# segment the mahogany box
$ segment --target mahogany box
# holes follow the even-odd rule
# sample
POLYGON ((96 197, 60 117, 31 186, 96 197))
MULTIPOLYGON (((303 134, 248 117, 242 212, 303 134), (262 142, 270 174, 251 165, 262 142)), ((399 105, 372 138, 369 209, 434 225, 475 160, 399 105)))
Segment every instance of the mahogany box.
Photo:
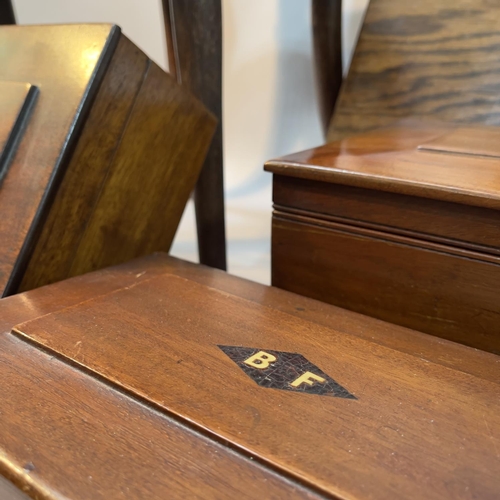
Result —
POLYGON ((158 499, 176 498, 321 499, 495 499, 500 491, 500 357, 342 309, 289 292, 253 283, 160 254, 0 300, 0 498, 7 500, 25 498, 24 492, 36 499, 158 499))
POLYGON ((273 173, 272 284, 282 288, 417 330, 500 354, 500 129, 407 121, 391 128, 368 133, 268 162, 265 168, 273 173))
POLYGON ((179 85, 121 33, 116 25, 95 24, 91 25, 18 26, 0 26, 0 296, 6 296, 159 251, 168 251, 187 201, 197 179, 215 129, 215 119, 187 90, 179 85))

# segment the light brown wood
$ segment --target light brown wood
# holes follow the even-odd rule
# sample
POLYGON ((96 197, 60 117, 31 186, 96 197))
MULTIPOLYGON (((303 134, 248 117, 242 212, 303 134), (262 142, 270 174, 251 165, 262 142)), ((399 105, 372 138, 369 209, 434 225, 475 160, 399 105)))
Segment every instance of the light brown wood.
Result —
POLYGON ((418 356, 422 359, 456 370, 472 374, 477 377, 495 382, 499 381, 498 368, 498 357, 486 352, 476 351, 474 356, 470 356, 470 348, 457 343, 451 342, 415 331, 405 329, 393 324, 372 319, 370 329, 366 329, 366 317, 363 315, 274 287, 263 287, 256 283, 248 281, 211 269, 170 257, 163 262, 165 271, 226 292, 306 320, 329 328, 333 327, 337 330, 399 351, 418 356))
POLYGON ((9 243, 0 250, 0 289, 4 295, 40 286, 158 250, 168 251, 190 192, 196 181, 215 127, 214 119, 203 106, 178 85, 114 27, 108 25, 76 26, 1 27, 0 41, 5 49, 2 53, 0 79, 40 82, 40 98, 0 190, 0 210, 7 215, 0 224, 1 235, 9 243), (40 54, 40 43, 46 49, 40 54))
MULTIPOLYGON (((499 460, 497 446, 500 384, 422 358, 419 352, 408 354, 335 329, 335 307, 330 312, 332 326, 328 328, 282 312, 262 301, 257 303, 175 276, 165 274, 15 327, 16 336, 41 346, 62 359, 80 366, 167 414, 188 422, 214 439, 229 443, 240 453, 252 456, 279 471, 331 496, 343 498, 468 498, 472 494, 482 498, 495 498, 499 485, 496 470, 499 460), (267 389, 256 384, 218 348, 220 344, 300 353, 356 396, 356 400, 267 389)), ((468 357, 479 356, 491 360, 492 376, 499 371, 498 357, 468 350, 468 357)), ((357 317, 375 337, 381 323, 368 318, 357 317)), ((284 303, 292 296, 281 291, 284 303)), ((412 335, 407 330, 401 330, 400 335, 412 335)))
POLYGON ((0 69, 0 80, 35 83, 43 87, 37 102, 36 108, 0 189, 0 213, 4 214, 0 221, 0 233, 8 245, 3 245, 0 255, 0 290, 4 292, 20 254, 28 239, 33 220, 39 211, 54 170, 64 158, 60 158, 62 147, 69 135, 73 126, 79 127, 81 123, 80 107, 87 92, 93 93, 96 73, 106 64, 106 57, 98 58, 103 53, 108 55, 119 34, 109 26, 95 25, 84 27, 33 27, 1 26, 0 31, 0 43, 2 50, 0 69), (57 44, 57 50, 51 50, 51 45, 57 44), (69 80, 61 75, 72 75, 69 80), (40 40, 46 40, 41 46, 40 40))
POLYGON ((500 93, 498 85, 498 75, 500 68, 500 53, 498 46, 500 39, 500 4, 490 0, 419 0, 415 2, 403 2, 399 0, 371 0, 364 21, 348 75, 343 84, 330 126, 328 137, 330 141, 390 124, 405 117, 434 118, 449 122, 500 125, 500 93))

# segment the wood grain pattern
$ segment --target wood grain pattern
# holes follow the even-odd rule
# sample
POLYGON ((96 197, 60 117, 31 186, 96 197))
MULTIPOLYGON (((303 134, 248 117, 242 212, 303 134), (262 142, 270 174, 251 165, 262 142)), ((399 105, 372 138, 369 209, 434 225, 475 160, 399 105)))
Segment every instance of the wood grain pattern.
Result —
POLYGON ((164 272, 168 272, 266 306, 326 327, 361 338, 399 351, 418 356, 424 360, 495 382, 498 382, 498 356, 482 351, 474 351, 474 357, 470 355, 471 349, 459 344, 411 330, 389 323, 372 319, 370 329, 366 329, 366 316, 274 287, 263 287, 256 283, 223 273, 219 271, 170 257, 161 261, 164 272))
POLYGON ((130 116, 130 122, 124 134, 94 210, 93 216, 84 232, 69 274, 71 276, 126 261, 158 250, 169 251, 185 206, 202 166, 215 126, 214 118, 181 87, 172 83, 171 78, 152 62, 130 116))
POLYGON ((177 0, 162 0, 170 70, 178 82, 190 90, 211 111, 218 121, 217 127, 196 186, 194 195, 196 215, 199 255, 200 263, 226 270, 226 255, 223 174, 223 126, 222 103, 222 6, 220 0, 198 0, 193 3, 177 0))
MULTIPOLYGON (((472 494, 482 498, 495 498, 499 485, 496 470, 499 461, 495 429, 499 426, 500 385, 405 353, 283 313, 263 304, 248 301, 175 276, 164 275, 16 327, 17 334, 88 369, 163 411, 188 421, 215 439, 229 442, 237 449, 334 497, 349 498, 422 498, 469 498, 472 494), (358 400, 348 400, 265 389, 255 384, 218 348, 222 344, 301 353, 357 396, 358 400)), ((377 328, 377 322, 365 317, 365 328, 377 328)))
POLYGON ((464 248, 489 254, 500 255, 500 237, 499 214, 497 210, 474 207, 423 198, 354 187, 283 176, 275 176, 273 180, 273 197, 275 210, 299 215, 371 229, 464 248))
POLYGON ((273 281, 274 285, 415 329, 493 352, 500 352, 497 297, 499 276, 500 236, 499 228, 500 170, 495 140, 500 139, 499 129, 491 127, 470 127, 410 121, 269 162, 267 168, 274 172, 273 281))
POLYGON ((71 165, 70 175, 65 177, 20 288, 24 290, 111 265, 157 250, 168 251, 190 192, 194 184, 213 130, 213 120, 198 104, 155 65, 150 63, 140 51, 125 39, 117 50, 117 56, 99 93, 71 165), (106 134, 101 133, 102 122, 108 125, 106 134), (116 142, 116 133, 123 137, 116 142))
POLYGON ((97 27, 9 27, 4 34, 9 56, 4 75, 15 78, 30 75, 37 81, 43 81, 43 89, 34 114, 12 165, 0 190, 0 207, 9 215, 1 228, 8 244, 0 249, 0 288, 5 295, 37 287, 159 250, 168 251, 190 192, 195 184, 215 127, 215 120, 206 109, 112 26, 100 26, 100 30, 108 33, 110 40, 100 45, 97 27), (74 36, 72 54, 63 53, 62 61, 53 55, 69 36, 74 36), (48 67, 59 67, 56 75, 47 75, 38 66, 48 67), (82 81, 77 79, 78 72, 65 60, 67 56, 82 73, 82 81), (25 151, 30 153, 38 151, 36 159, 22 157, 25 151), (40 56, 38 43, 43 42, 46 52, 40 56), (64 83, 72 78, 79 82, 72 87, 64 83), (36 57, 43 62, 33 69, 36 57), (37 161, 44 164, 37 171, 37 161))
POLYGON ((500 6, 492 0, 461 0, 457 2, 446 0, 421 0, 411 3, 394 0, 372 0, 369 5, 349 73, 343 85, 331 123, 328 138, 333 140, 389 124, 406 116, 437 118, 447 122, 478 123, 500 126, 500 94, 498 84, 500 69, 500 54, 498 47, 500 40, 500 6))
POLYGON ((500 261, 497 257, 490 262, 481 259, 481 255, 463 251, 459 255, 446 252, 446 247, 426 248, 419 240, 397 237, 390 238, 387 234, 374 231, 358 230, 345 225, 325 222, 323 228, 313 219, 302 217, 282 219, 277 213, 273 223, 273 261, 272 282, 277 286, 365 314, 491 352, 500 353, 499 303, 497 297, 498 284, 500 280, 500 261))
MULTIPOLYGON (((403 121, 398 125, 377 131, 345 139, 341 141, 266 162, 265 169, 276 174, 371 189, 475 206, 500 209, 500 167, 497 159, 478 155, 443 154, 425 149, 419 149, 419 145, 450 136, 451 131, 459 138, 457 127, 453 125, 428 122, 403 121)), ((480 143, 482 133, 500 139, 500 129, 478 127, 475 131, 475 141, 480 143)), ((471 133, 469 128, 463 133, 471 133)))
POLYGON ((3 382, 0 387, 0 407, 3 431, 0 436, 0 472, 35 499, 52 500, 63 498, 80 499, 157 498, 261 498, 264 490, 267 498, 318 498, 315 494, 278 476, 251 460, 122 394, 10 336, 3 333, 0 337, 0 368, 3 382))
POLYGON ((121 38, 107 72, 101 85, 65 175, 47 217, 20 286, 21 290, 35 288, 47 283, 61 280, 67 277, 82 238, 82 234, 92 216, 101 193, 103 183, 108 176, 119 146, 117 139, 122 135, 130 116, 131 111, 149 64, 147 57, 128 40, 121 38))
POLYGON ((35 236, 33 221, 43 213, 48 202, 47 193, 61 178, 53 173, 63 170, 76 135, 82 125, 86 109, 83 103, 85 97, 92 98, 101 73, 106 65, 119 35, 119 31, 108 25, 86 26, 1 26, 0 31, 0 45, 2 49, 0 60, 0 80, 23 82, 36 82, 42 89, 34 112, 0 188, 0 213, 4 214, 0 221, 0 233, 4 242, 0 250, 0 293, 4 294, 17 265, 26 258, 35 236), (71 75, 70 80, 64 75, 71 75))

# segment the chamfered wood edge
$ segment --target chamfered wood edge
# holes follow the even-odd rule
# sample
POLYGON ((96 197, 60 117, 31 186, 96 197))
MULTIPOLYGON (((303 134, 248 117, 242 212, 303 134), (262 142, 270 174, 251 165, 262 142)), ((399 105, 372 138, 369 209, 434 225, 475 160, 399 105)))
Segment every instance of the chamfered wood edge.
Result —
POLYGON ((25 471, 19 467, 15 467, 8 458, 0 454, 0 477, 4 478, 14 486, 34 500, 54 500, 54 496, 43 486, 39 484, 25 471))
POLYGON ((348 235, 372 239, 419 250, 438 253, 452 257, 456 257, 486 264, 500 265, 500 257, 496 256, 488 255, 460 248, 452 247, 428 241, 416 239, 411 237, 387 233, 372 229, 354 226, 333 221, 323 220, 319 220, 303 215, 292 214, 280 212, 273 212, 273 221, 284 221, 296 223, 307 226, 311 228, 325 229, 348 235))
POLYGON ((416 240, 419 246, 421 241, 424 247, 428 243, 436 243, 450 248, 450 253, 454 253, 455 250, 459 251, 464 249, 475 253, 474 257, 480 260, 497 263, 496 259, 491 261, 490 256, 494 258, 500 257, 500 248, 496 248, 465 241, 398 227, 341 216, 336 216, 325 213, 287 206, 273 203, 273 216, 283 219, 300 221, 306 217, 309 224, 321 226, 325 223, 337 223, 348 228, 361 228, 375 231, 379 231, 381 235, 385 234, 402 236, 416 240))
POLYGON ((25 84, 30 86, 24 102, 21 108, 3 150, 0 154, 0 187, 4 178, 7 173, 14 156, 20 143, 36 103, 39 93, 39 88, 31 84, 25 84))
POLYGON ((451 186, 435 186, 430 184, 414 181, 407 181, 399 179, 383 177, 376 177, 370 174, 341 170, 335 170, 331 168, 277 160, 270 160, 264 164, 264 170, 279 176, 285 176, 375 190, 441 201, 445 201, 479 207, 500 210, 500 197, 492 197, 490 193, 472 192, 451 186))
MULTIPOLYGON (((179 276, 237 297, 240 297, 268 308, 281 310, 292 316, 304 318, 304 314, 294 307, 287 306, 293 304, 304 307, 312 311, 318 310, 320 315, 319 321, 314 314, 306 315, 305 319, 312 323, 332 327, 321 320, 324 308, 331 309, 348 316, 347 329, 338 330, 356 337, 367 338, 355 329, 355 324, 368 316, 271 286, 265 286, 246 279, 230 275, 223 271, 170 256, 163 252, 155 252, 148 256, 136 258, 126 263, 112 266, 15 295, 1 300, 0 305, 17 311, 14 315, 2 322, 0 316, 0 333, 9 333, 15 326, 46 315, 61 311, 148 279, 166 274, 179 276), (276 296, 282 293, 284 302, 287 307, 281 308, 277 305, 276 296), (62 306, 53 305, 62 294, 62 306), (73 297, 69 292, 75 289, 79 292, 73 297)), ((463 369, 461 361, 429 358, 429 360, 457 371, 461 371, 486 380, 498 382, 485 374, 482 368, 487 365, 491 368, 500 362, 500 357, 492 353, 396 325, 374 318, 368 318, 375 325, 385 325, 389 331, 387 341, 371 337, 369 341, 409 354, 416 353, 395 346, 390 334, 395 330, 410 334, 416 339, 427 342, 459 357, 467 352, 471 352, 481 361, 471 364, 472 368, 463 369)))
MULTIPOLYGON (((235 455, 251 467, 255 466, 271 475, 275 475, 283 482, 314 498, 328 498, 334 500, 347 500, 346 496, 338 496, 322 490, 314 484, 310 484, 305 480, 265 460, 260 459, 258 455, 223 438, 215 432, 174 413, 176 412, 171 412, 130 390, 126 389, 95 372, 50 349, 38 344, 28 337, 24 338, 20 336, 15 336, 15 340, 27 345, 28 347, 55 358, 60 362, 72 368, 76 368, 84 377, 89 377, 93 383, 104 385, 114 394, 118 394, 130 402, 137 404, 145 408, 158 418, 163 419, 179 428, 201 438, 214 445, 221 446, 226 450, 235 455)), ((59 497, 57 492, 30 475, 28 471, 23 468, 13 464, 0 450, 0 481, 5 480, 24 496, 11 498, 15 500, 28 499, 26 495, 35 500, 54 500, 59 497)), ((130 286, 124 286, 103 294, 99 297, 107 296, 159 277, 158 275, 130 286)), ((95 298, 91 298, 69 307, 70 309, 95 298)), ((0 334, 1 335, 8 335, 7 331, 0 334)))
POLYGON ((77 136, 84 126, 92 104, 97 94, 107 69, 118 44, 121 34, 121 29, 115 25, 111 25, 109 33, 98 61, 90 78, 88 86, 84 93, 75 117, 71 125, 60 155, 56 163, 26 237, 2 294, 2 298, 14 294, 19 286, 35 246, 36 240, 41 230, 42 223, 47 217, 58 187, 61 182, 77 143, 77 136))
MULTIPOLYGON (((176 411, 162 406, 146 396, 111 379, 80 362, 44 344, 22 332, 21 328, 23 323, 12 328, 10 334, 35 349, 48 355, 73 368, 131 400, 144 406, 150 410, 203 437, 232 451, 242 458, 256 463, 271 473, 277 474, 285 480, 321 497, 336 500, 349 500, 341 491, 333 493, 308 480, 307 477, 296 474, 284 467, 252 451, 244 446, 225 438, 215 430, 204 426, 201 422, 193 421, 176 411)), ((24 480, 28 474, 17 468, 13 468, 0 456, 0 474, 6 471, 5 477, 15 484, 20 484, 21 476, 24 480)), ((37 500, 54 500, 47 492, 31 479, 29 494, 37 494, 42 496, 33 496, 37 500)), ((139 285, 158 278, 159 276, 152 277, 129 286, 124 286, 99 296, 101 298, 134 288, 139 285)), ((84 303, 95 299, 92 298, 55 312, 55 313, 77 307, 84 303)), ((187 281, 191 279, 166 272, 162 276, 169 275, 187 281)), ((217 289, 212 289, 225 294, 228 292, 217 289)), ((26 322, 36 321, 37 318, 26 322)), ((246 301, 249 299, 241 298, 246 301)))
MULTIPOLYGON (((241 453, 251 453, 250 451, 243 447, 242 448, 235 448, 241 453)), ((139 400, 142 402, 141 396, 134 392, 132 396, 134 399, 138 397, 138 401, 139 400)), ((215 431, 211 431, 211 429, 206 429, 205 427, 201 427, 201 430, 208 431, 208 433, 213 432, 217 432, 215 431)), ((219 436, 218 435, 218 439, 220 439, 222 443, 223 442, 228 446, 227 440, 225 440, 219 436)), ((170 415, 171 416, 168 409, 162 408, 162 413, 166 413, 170 415)), ((334 498, 339 498, 336 493, 340 494, 340 498, 344 498, 341 492, 340 493, 336 492, 334 498)), ((56 353, 57 356, 57 351, 53 351, 53 350, 49 348, 48 351, 52 354, 56 353)), ((150 401, 149 401, 145 404, 152 404, 154 408, 155 406, 154 402, 150 401)), ((97 379, 100 376, 91 370, 91 374, 92 372, 94 377, 97 375, 97 379)), ((64 362, 68 363, 68 359, 72 360, 70 359, 72 358, 66 358, 65 356, 64 362)), ((167 271, 164 275, 172 275, 172 273, 167 271)), ((208 437, 213 439, 215 437, 209 433, 208 437)), ((130 397, 130 395, 127 389, 124 389, 126 395, 127 393, 130 397)), ((196 431, 200 432, 200 428, 195 428, 196 431)), ((214 289, 214 287, 210 287, 210 285, 204 285, 213 289, 214 289)), ((119 289, 122 290, 125 288, 130 288, 128 287, 123 287, 119 289)), ((76 366, 77 366, 81 369, 79 364, 77 362, 76 366)), ((111 384, 111 387, 115 388, 115 385, 111 384)), ((281 469, 278 469, 280 473, 283 473, 281 469)), ((311 486, 308 482, 307 486, 311 488, 311 486)), ((320 490, 322 494, 325 494, 325 492, 321 490, 320 490)), ((37 341, 34 341, 34 344, 37 345, 37 341)), ((297 480, 297 476, 292 476, 297 480)), ((220 289, 216 288, 215 289, 219 291, 219 290, 220 289)), ((230 293, 229 293, 229 295, 235 295, 230 293)), ((88 368, 84 367, 86 369, 82 370, 84 371, 88 368)), ((120 290, 116 290, 117 293, 120 290)), ((106 382, 106 379, 104 379, 104 382, 106 382)), ((197 424, 201 426, 203 425, 201 424, 197 424)), ((236 447, 239 445, 235 444, 236 447)), ((181 418, 182 420, 182 416, 180 414, 181 418)), ((265 458, 264 460, 263 458, 264 462, 265 464, 265 458)), ((152 278, 150 279, 154 279, 156 278, 152 278)), ((29 341, 33 339, 28 340, 29 341)), ((114 293, 116 292, 111 292, 114 293)))

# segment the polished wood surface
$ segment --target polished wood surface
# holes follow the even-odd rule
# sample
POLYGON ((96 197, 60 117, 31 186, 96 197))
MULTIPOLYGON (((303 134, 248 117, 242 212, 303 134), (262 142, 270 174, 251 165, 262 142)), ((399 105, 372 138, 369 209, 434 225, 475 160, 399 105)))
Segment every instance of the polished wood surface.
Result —
POLYGON ((165 414, 160 413, 57 360, 13 338, 6 333, 0 336, 0 359, 3 383, 0 388, 2 420, 0 471, 33 498, 54 499, 64 498, 79 499, 157 498, 262 498, 262 490, 270 498, 318 498, 315 494, 278 476, 264 467, 193 430, 165 414))
MULTIPOLYGON (((164 255, 156 255, 136 262, 104 270, 6 298, 0 301, 0 343, 0 369, 3 379, 10 383, 1 385, 2 430, 11 429, 8 434, 0 433, 0 471, 34 498, 53 499, 63 496, 76 499, 147 498, 261 498, 264 490, 266 498, 319 498, 316 494, 293 481, 279 476, 254 461, 252 456, 239 454, 191 429, 187 422, 177 421, 123 394, 16 340, 8 332, 15 323, 73 306, 89 299, 131 286, 165 273, 168 265, 178 262, 164 255)), ((17 493, 7 482, 6 491, 17 493)), ((12 499, 24 498, 21 494, 12 499)))
POLYGON ((498 211, 484 208, 417 197, 409 197, 403 194, 396 194, 354 187, 321 182, 292 177, 276 176, 273 185, 273 198, 276 211, 328 221, 347 224, 388 233, 396 234, 453 246, 457 246, 486 254, 500 255, 500 228, 498 224, 498 211))
POLYGON ((7 215, 0 223, 2 238, 10 243, 0 250, 0 288, 4 295, 29 289, 158 250, 168 250, 190 192, 196 181, 215 127, 214 119, 201 105, 154 64, 115 27, 107 25, 4 27, 0 29, 0 38, 3 48, 0 78, 5 80, 36 81, 41 89, 33 114, 0 190, 0 210, 7 215))
POLYGON ((328 145, 294 154, 266 162, 265 169, 275 174, 372 189, 481 207, 500 209, 500 164, 497 158, 481 153, 481 147, 487 148, 496 141, 500 142, 500 129, 483 127, 467 128, 463 129, 457 125, 407 121, 388 128, 348 138, 328 145), (458 155, 453 153, 463 152, 465 145, 473 148, 466 154, 458 155), (466 134, 470 141, 466 144, 460 139, 466 134), (481 146, 486 135, 485 146, 481 146))
POLYGON ((454 126, 405 122, 396 127, 356 136, 319 148, 269 162, 266 168, 274 172, 274 202, 272 260, 272 282, 277 286, 366 314, 485 350, 500 352, 499 305, 496 291, 500 282, 500 228, 498 224, 500 193, 500 163, 497 157, 499 133, 495 128, 454 126))
POLYGON ((408 116, 419 117, 430 117, 450 122, 500 125, 498 75, 500 68, 500 53, 498 46, 500 39, 500 4, 487 0, 418 0, 414 2, 402 2, 398 0, 371 0, 364 21, 348 75, 342 87, 331 123, 328 137, 330 141, 389 124, 408 116))
POLYGON ((194 195, 198 241, 200 263, 226 270, 226 251, 223 176, 223 127, 222 104, 222 6, 220 0, 198 0, 192 3, 179 0, 162 0, 170 71, 180 84, 189 89, 214 115, 219 122, 197 183, 194 195))
MULTIPOLYGON (((470 498, 495 498, 498 489, 497 452, 498 405, 500 392, 498 357, 443 341, 291 294, 157 255, 140 263, 126 265, 128 279, 113 291, 14 327, 15 334, 2 335, 2 354, 19 389, 0 398, 0 403, 28 411, 32 388, 33 372, 50 363, 44 371, 43 390, 33 393, 39 398, 57 398, 58 405, 39 404, 47 417, 35 423, 30 456, 37 458, 46 428, 57 411, 69 426, 77 426, 79 412, 65 417, 74 405, 85 404, 86 427, 92 429, 96 420, 105 431, 95 435, 99 445, 119 425, 121 440, 97 457, 87 452, 94 444, 82 439, 77 446, 64 446, 64 458, 70 463, 77 449, 84 462, 79 475, 86 475, 90 461, 101 463, 132 438, 127 431, 135 414, 133 408, 123 413, 120 399, 129 396, 142 402, 145 422, 154 407, 157 422, 174 418, 176 425, 189 424, 195 432, 202 432, 211 442, 228 443, 238 457, 258 463, 331 498, 470 498), (346 399, 269 389, 257 385, 217 346, 222 344, 300 353, 358 398, 346 399), (423 346, 411 353, 370 340, 385 331, 394 331, 400 342, 423 346), (442 359, 439 345, 463 356, 465 369, 454 369, 442 359), (313 313, 316 306, 328 326, 299 317, 313 313), (9 368, 17 365, 30 358, 30 368, 17 373, 9 368), (71 403, 65 389, 75 385, 71 403), (61 390, 65 396, 62 410, 59 405, 61 390), (293 316, 278 309, 294 309, 293 316), (107 404, 119 409, 108 413, 107 404), (139 283, 130 286, 135 275, 139 283), (80 375, 75 366, 85 368, 80 375), (41 344, 46 353, 34 347, 41 344), (115 392, 120 387, 125 396, 115 392)), ((50 454, 44 453, 42 466, 29 474, 35 487, 45 481, 53 487, 57 484, 56 463, 46 462, 50 454)), ((7 299, 10 305, 34 316, 27 304, 31 295, 44 296, 38 290, 7 299)), ((156 456, 165 440, 144 424, 144 429, 154 440, 145 450, 156 456)), ((20 464, 13 438, 5 439, 2 445, 13 463, 20 464)), ((104 472, 85 484, 85 491, 96 491, 104 483, 104 472)), ((142 467, 128 474, 131 491, 135 493, 142 467)), ((157 481, 167 481, 173 474, 163 474, 149 481, 149 491, 154 492, 157 481)), ((92 288, 103 278, 88 274, 88 286, 92 288)), ((202 459, 193 442, 189 460, 202 459)), ((119 477, 106 491, 115 492, 123 483, 119 477)), ((225 472, 226 482, 234 479, 234 470, 225 472)), ((79 289, 86 288, 85 277, 78 277, 79 289)), ((64 428, 59 433, 57 441, 65 444, 64 428)), ((9 427, 19 425, 9 413, 9 427)), ((47 288, 55 295, 61 283, 47 288)), ((24 481, 21 475, 15 476, 18 485, 24 481)), ((127 460, 119 460, 121 467, 127 468, 127 460)), ((74 471, 66 466, 72 479, 74 471)))
POLYGON ((106 64, 112 46, 116 43, 120 34, 109 26, 95 25, 86 27, 30 27, 4 26, 0 28, 0 43, 2 50, 0 69, 0 80, 27 82, 36 81, 43 89, 37 101, 36 108, 0 189, 0 213, 5 214, 0 221, 0 233, 8 245, 3 245, 0 254, 0 290, 4 293, 19 261, 33 238, 32 225, 34 218, 40 213, 45 200, 47 187, 55 181, 53 174, 65 159, 65 145, 72 129, 81 127, 83 116, 81 106, 86 94, 93 96, 96 90, 95 74, 106 64), (71 79, 61 78, 60 74, 71 75, 71 79), (39 45, 40 39, 45 41, 43 45, 39 45), (107 57, 99 59, 103 52, 107 57), (60 71, 53 71, 56 66, 60 71))
POLYGON ((315 218, 283 216, 277 211, 273 223, 273 263, 272 282, 280 287, 362 313, 488 351, 500 353, 500 338, 498 288, 500 281, 500 258, 485 258, 480 254, 463 250, 455 252, 445 245, 430 244, 414 239, 389 235, 382 232, 347 227, 343 224, 328 222, 318 222, 315 218))

